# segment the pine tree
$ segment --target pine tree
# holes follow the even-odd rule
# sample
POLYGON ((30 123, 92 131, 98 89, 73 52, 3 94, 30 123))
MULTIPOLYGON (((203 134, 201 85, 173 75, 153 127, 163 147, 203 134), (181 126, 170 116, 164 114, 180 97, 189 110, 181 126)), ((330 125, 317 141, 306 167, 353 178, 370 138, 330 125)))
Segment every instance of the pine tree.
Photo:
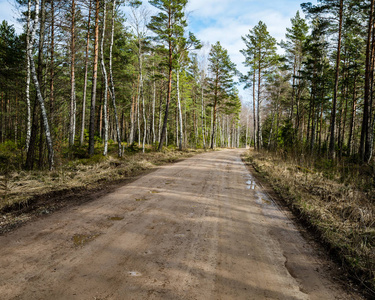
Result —
POLYGON ((148 26, 150 30, 157 34, 159 42, 165 43, 168 49, 168 84, 167 97, 163 125, 158 150, 161 151, 166 137, 167 124, 171 98, 172 82, 172 73, 174 65, 176 61, 175 56, 177 46, 184 33, 184 29, 187 25, 187 22, 185 18, 184 10, 187 4, 187 0, 150 0, 149 3, 161 11, 157 16, 152 16, 151 21, 148 26))
POLYGON ((262 135, 261 116, 262 90, 263 81, 266 74, 270 72, 278 65, 279 57, 276 53, 276 40, 269 33, 266 24, 260 21, 246 36, 242 38, 245 43, 246 48, 241 51, 245 58, 245 64, 253 68, 252 72, 253 76, 253 95, 255 100, 255 75, 257 72, 257 111, 256 115, 257 121, 256 148, 258 149, 262 148, 262 135))
POLYGON ((301 86, 300 81, 298 78, 298 74, 302 66, 302 62, 304 58, 304 53, 303 48, 307 37, 308 31, 308 26, 306 23, 305 19, 301 18, 298 10, 294 18, 291 19, 292 28, 287 28, 286 38, 286 42, 282 41, 281 45, 286 51, 286 56, 288 67, 292 70, 292 92, 291 99, 290 112, 289 116, 290 120, 294 120, 294 111, 295 105, 298 100, 301 93, 301 86))
POLYGON ((211 136, 211 144, 210 148, 213 149, 215 144, 215 137, 217 122, 218 107, 223 104, 227 100, 233 96, 234 92, 234 76, 236 72, 235 64, 231 61, 229 56, 228 51, 221 46, 220 42, 218 42, 214 45, 212 45, 211 50, 209 54, 209 71, 211 72, 211 76, 208 80, 207 87, 213 99, 212 103, 213 109, 212 129, 211 136))

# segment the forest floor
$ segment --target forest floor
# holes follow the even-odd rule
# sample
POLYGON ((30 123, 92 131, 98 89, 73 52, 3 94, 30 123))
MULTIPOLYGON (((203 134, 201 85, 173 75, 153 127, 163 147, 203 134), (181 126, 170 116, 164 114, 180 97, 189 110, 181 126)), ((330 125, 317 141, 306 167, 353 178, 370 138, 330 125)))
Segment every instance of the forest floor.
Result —
POLYGON ((47 214, 21 227, 0 236, 0 294, 2 299, 289 299, 361 299, 341 277, 340 271, 325 255, 323 250, 296 225, 290 214, 273 200, 270 188, 260 183, 240 159, 245 150, 225 150, 200 154, 172 165, 164 166, 128 184, 119 187, 111 193, 102 195, 78 205, 68 206, 52 214, 47 214))

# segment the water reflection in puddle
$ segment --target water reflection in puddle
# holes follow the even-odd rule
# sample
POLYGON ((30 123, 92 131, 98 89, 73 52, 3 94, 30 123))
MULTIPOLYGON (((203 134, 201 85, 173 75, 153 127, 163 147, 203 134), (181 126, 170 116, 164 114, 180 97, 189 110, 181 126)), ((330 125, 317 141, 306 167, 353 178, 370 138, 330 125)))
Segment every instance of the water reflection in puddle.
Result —
POLYGON ((247 189, 252 190, 254 190, 256 186, 256 185, 255 181, 249 180, 245 183, 247 184, 247 189))
POLYGON ((256 196, 256 202, 261 205, 268 205, 272 206, 273 204, 269 197, 259 189, 257 184, 253 177, 249 174, 247 174, 245 175, 246 185, 246 189, 249 190, 255 190, 256 196))

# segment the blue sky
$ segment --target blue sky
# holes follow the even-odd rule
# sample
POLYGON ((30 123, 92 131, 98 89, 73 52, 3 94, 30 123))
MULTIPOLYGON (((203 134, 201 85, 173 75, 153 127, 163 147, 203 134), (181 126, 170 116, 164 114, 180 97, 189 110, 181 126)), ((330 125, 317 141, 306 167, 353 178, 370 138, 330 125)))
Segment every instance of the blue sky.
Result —
MULTIPOLYGON (((237 68, 242 72, 246 72, 246 69, 242 66, 243 57, 239 50, 244 47, 241 37, 248 33, 249 30, 261 20, 267 24, 270 34, 279 41, 285 38, 286 27, 290 27, 290 20, 300 8, 301 2, 308 2, 308 0, 203 0, 190 0, 187 9, 189 13, 189 30, 193 32, 201 41, 212 44, 219 40, 223 47, 227 49, 233 62, 237 64, 237 68)), ((0 21, 5 19, 10 23, 16 23, 17 14, 13 0, 0 0, 0 21)), ((248 98, 246 91, 240 91, 243 97, 248 98)), ((16 28, 19 32, 22 28, 16 24, 16 28)), ((316 0, 310 0, 310 2, 316 3, 316 0)))
MULTIPOLYGON (((189 15, 189 20, 191 31, 195 33, 200 40, 207 41, 212 44, 217 41, 221 42, 222 46, 228 50, 232 60, 240 71, 246 74, 247 70, 243 65, 244 56, 238 51, 244 48, 244 44, 241 37, 247 34, 251 28, 257 24, 261 19, 266 24, 271 35, 276 38, 278 42, 285 38, 286 27, 291 27, 290 19, 293 18, 299 9, 301 13, 300 4, 309 1, 305 0, 230 0, 190 0, 188 7, 189 15)), ((249 91, 243 91, 240 87, 240 93, 245 101, 250 98, 249 91)), ((316 0, 310 0, 310 2, 316 3, 316 0)))

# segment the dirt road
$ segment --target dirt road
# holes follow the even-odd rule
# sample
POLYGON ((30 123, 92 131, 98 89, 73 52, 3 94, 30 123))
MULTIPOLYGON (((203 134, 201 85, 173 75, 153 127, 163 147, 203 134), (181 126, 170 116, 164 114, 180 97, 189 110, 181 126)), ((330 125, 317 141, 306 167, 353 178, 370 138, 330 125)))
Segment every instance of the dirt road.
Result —
POLYGON ((79 206, 67 208, 26 225, 0 238, 0 299, 7 299, 258 299, 361 299, 346 292, 327 275, 324 262, 320 260, 310 244, 303 239, 293 223, 267 196, 257 184, 240 159, 241 150, 226 150, 202 154, 170 166, 163 167, 99 199, 79 206))

